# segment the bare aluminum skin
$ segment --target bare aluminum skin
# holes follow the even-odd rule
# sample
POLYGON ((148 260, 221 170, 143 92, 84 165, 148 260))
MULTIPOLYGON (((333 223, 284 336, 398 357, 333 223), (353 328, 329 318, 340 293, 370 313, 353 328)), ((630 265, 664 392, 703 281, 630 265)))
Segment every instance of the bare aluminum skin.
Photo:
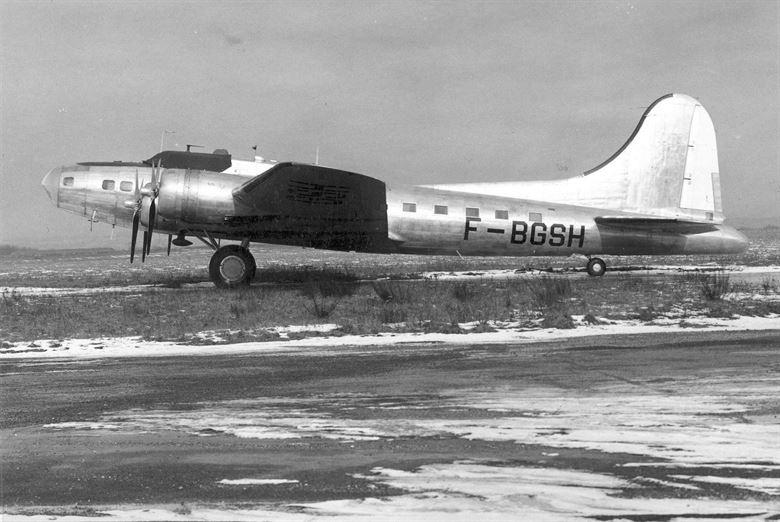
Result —
MULTIPOLYGON (((628 141, 610 159, 580 176, 552 181, 473 183, 388 188, 378 195, 379 181, 361 175, 310 165, 236 161, 222 173, 178 168, 161 170, 154 231, 165 234, 207 235, 216 238, 360 251, 493 256, 531 256, 683 254, 731 254, 746 250, 748 242, 740 232, 723 224, 715 131, 707 111, 692 97, 673 93, 658 99, 648 108, 628 141), (268 180, 269 190, 248 189, 268 180), (301 189, 308 199, 301 200, 301 189)), ((91 220, 129 228, 136 203, 136 179, 140 189, 152 180, 152 168, 133 164, 83 164, 53 168, 41 181, 55 206, 91 220)), ((147 226, 149 198, 142 198, 141 223, 147 226)))

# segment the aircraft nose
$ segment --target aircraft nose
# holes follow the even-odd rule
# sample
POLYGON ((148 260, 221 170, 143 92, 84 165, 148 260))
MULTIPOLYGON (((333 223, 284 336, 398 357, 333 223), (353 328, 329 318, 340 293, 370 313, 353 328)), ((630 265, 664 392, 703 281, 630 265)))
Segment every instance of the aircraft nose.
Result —
POLYGON ((49 171, 44 177, 41 182, 41 184, 52 201, 57 202, 58 189, 60 181, 60 176, 62 171, 62 167, 58 167, 49 171))

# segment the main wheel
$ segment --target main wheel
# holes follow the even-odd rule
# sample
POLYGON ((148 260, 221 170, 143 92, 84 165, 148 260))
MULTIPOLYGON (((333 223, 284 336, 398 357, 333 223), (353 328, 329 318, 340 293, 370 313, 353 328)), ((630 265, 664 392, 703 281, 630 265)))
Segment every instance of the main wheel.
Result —
POLYGON ((594 276, 603 276, 606 271, 606 263, 602 259, 598 258, 591 258, 587 264, 587 271, 589 275, 594 276))
POLYGON ((209 274, 212 281, 217 287, 224 288, 231 288, 243 286, 248 286, 255 273, 256 267, 256 262, 249 250, 238 245, 227 245, 218 249, 213 255, 210 261, 209 268, 209 274))

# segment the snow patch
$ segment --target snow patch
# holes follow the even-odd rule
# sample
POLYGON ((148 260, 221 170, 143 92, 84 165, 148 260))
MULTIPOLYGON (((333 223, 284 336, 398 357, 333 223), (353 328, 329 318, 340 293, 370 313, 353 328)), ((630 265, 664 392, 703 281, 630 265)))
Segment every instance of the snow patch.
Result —
MULTIPOLYGON (((460 334, 426 333, 398 333, 388 332, 375 335, 318 336, 300 339, 213 345, 184 345, 174 342, 146 341, 139 337, 124 337, 57 340, 52 339, 7 343, 0 350, 0 359, 23 358, 89 358, 186 356, 253 353, 258 352, 274 353, 305 349, 307 354, 317 354, 316 349, 326 350, 334 348, 386 347, 401 344, 497 344, 545 342, 601 335, 666 333, 689 331, 691 325, 697 326, 697 331, 739 331, 780 329, 780 314, 765 317, 707 318, 688 318, 683 322, 670 320, 648 323, 637 320, 612 321, 608 324, 586 325, 579 317, 577 329, 521 329, 518 323, 494 323, 497 331, 460 334)), ((333 329, 334 325, 317 325, 280 327, 279 332, 311 331, 326 332, 333 329)))
POLYGON ((772 495, 780 495, 780 478, 765 477, 759 478, 747 478, 715 476, 683 475, 672 475, 672 477, 691 481, 729 485, 737 488, 749 490, 772 495))
POLYGON ((220 484, 229 485, 270 485, 293 484, 299 483, 299 480, 289 479, 258 479, 246 478, 244 479, 223 479, 217 482, 220 484))
POLYGON ((409 491, 409 494, 380 499, 333 501, 306 505, 319 511, 337 516, 378 517, 383 520, 392 516, 399 520, 419 518, 423 512, 426 520, 505 520, 516 519, 519 513, 526 520, 555 520, 592 519, 597 517, 663 516, 672 518, 690 513, 702 516, 767 514, 767 504, 755 501, 684 498, 625 498, 616 495, 620 490, 631 487, 631 483, 620 478, 604 474, 544 468, 490 466, 475 462, 465 461, 448 464, 426 465, 413 472, 376 468, 364 478, 409 491))

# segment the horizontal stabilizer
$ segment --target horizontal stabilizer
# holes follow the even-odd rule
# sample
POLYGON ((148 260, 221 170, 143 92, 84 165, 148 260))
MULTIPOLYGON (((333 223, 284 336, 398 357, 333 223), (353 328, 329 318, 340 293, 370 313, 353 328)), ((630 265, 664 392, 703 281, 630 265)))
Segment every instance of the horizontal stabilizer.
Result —
POLYGON ((709 222, 694 221, 671 218, 663 218, 648 216, 600 216, 595 218, 596 225, 640 232, 668 232, 684 234, 701 233, 712 231, 718 229, 713 223, 709 222))

